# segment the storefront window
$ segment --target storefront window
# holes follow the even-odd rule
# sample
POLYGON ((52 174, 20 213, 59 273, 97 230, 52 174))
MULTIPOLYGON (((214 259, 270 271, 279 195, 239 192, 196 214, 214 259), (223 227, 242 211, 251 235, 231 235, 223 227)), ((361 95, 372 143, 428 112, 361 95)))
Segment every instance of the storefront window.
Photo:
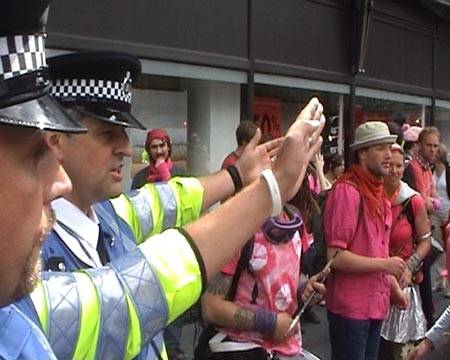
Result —
MULTIPOLYGON (((208 174, 219 169, 223 158, 236 147, 234 133, 240 117, 240 84, 235 82, 217 81, 143 74, 134 87, 132 112, 149 130, 159 128, 166 130, 172 140, 172 148, 171 159, 178 174, 198 176, 208 174)), ((132 162, 130 166, 130 175, 125 187, 129 187, 135 174, 148 166, 149 157, 144 147, 147 131, 131 129, 129 132, 133 150, 132 162)))
POLYGON ((348 110, 348 95, 325 91, 291 88, 279 86, 258 84, 255 88, 254 120, 257 125, 261 127, 263 132, 267 132, 271 130, 274 136, 285 133, 300 110, 313 96, 318 97, 324 106, 324 111, 327 121, 326 126, 322 134, 324 141, 322 148, 322 153, 326 156, 343 152, 343 118, 348 110))
MULTIPOLYGON (((369 89, 364 89, 358 88, 356 92, 355 119, 355 128, 361 124, 368 121, 381 121, 386 122, 393 133, 402 134, 402 127, 406 124, 417 126, 424 126, 426 122, 430 117, 430 111, 431 99, 392 93, 388 92, 369 89)), ((401 137, 398 141, 401 142, 401 137)))

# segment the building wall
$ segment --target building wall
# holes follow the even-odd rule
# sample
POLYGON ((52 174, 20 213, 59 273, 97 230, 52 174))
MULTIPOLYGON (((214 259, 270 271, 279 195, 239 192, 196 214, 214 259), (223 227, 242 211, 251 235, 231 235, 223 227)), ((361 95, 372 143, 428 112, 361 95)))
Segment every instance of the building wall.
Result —
POLYGON ((352 73, 354 52, 359 43, 355 39, 354 11, 350 0, 282 0, 230 0, 225 2, 204 0, 166 1, 158 0, 130 0, 125 3, 119 0, 74 1, 61 0, 53 2, 48 25, 50 47, 80 49, 118 49, 132 52, 144 58, 164 60, 262 72, 365 85, 393 90, 400 89, 419 95, 434 95, 437 90, 442 98, 450 99, 450 70, 446 62, 450 55, 450 25, 436 17, 414 1, 375 0, 371 15, 367 48, 366 72, 354 78, 352 73))
MULTIPOLYGON (((359 42, 361 13, 354 6, 358 0, 237 0, 221 1, 199 0, 168 1, 158 0, 112 0, 80 1, 59 0, 53 2, 48 25, 48 46, 59 49, 77 50, 90 49, 113 49, 131 52, 150 62, 161 61, 171 65, 192 66, 243 73, 246 79, 240 99, 234 98, 240 94, 239 85, 229 83, 225 91, 212 75, 203 83, 191 84, 181 90, 187 90, 189 119, 188 136, 197 131, 211 152, 212 145, 222 144, 222 130, 231 130, 237 125, 239 108, 246 116, 252 115, 252 102, 258 88, 258 76, 274 76, 275 82, 263 84, 288 88, 280 78, 322 82, 334 87, 344 86, 349 88, 343 119, 346 147, 352 141, 356 109, 364 93, 379 93, 376 99, 409 103, 404 97, 413 96, 422 113, 431 114, 425 119, 428 123, 438 122, 447 126, 442 114, 434 104, 442 100, 450 110, 450 23, 442 20, 414 0, 374 0, 369 16, 367 41, 359 42), (364 72, 355 72, 360 44, 366 47, 366 59, 363 65, 364 72), (220 115, 211 106, 232 112, 230 117, 220 115), (226 95, 222 103, 216 102, 222 89, 226 95), (226 129, 221 128, 228 121, 226 129)), ((223 150, 219 150, 216 154, 209 153, 213 170, 223 150)), ((292 113, 289 104, 283 104, 283 115, 292 113)), ((155 71, 150 74, 169 76, 155 71)), ((370 102, 362 105, 373 107, 370 102)), ((234 144, 234 137, 227 140, 234 144)), ((326 88, 320 90, 334 92, 326 88)))

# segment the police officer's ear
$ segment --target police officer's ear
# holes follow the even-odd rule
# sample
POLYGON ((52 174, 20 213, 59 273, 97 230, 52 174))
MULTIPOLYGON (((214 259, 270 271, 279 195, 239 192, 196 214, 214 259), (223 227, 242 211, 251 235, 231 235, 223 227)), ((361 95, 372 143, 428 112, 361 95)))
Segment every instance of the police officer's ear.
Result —
POLYGON ((43 135, 44 140, 46 141, 47 145, 53 153, 57 160, 60 162, 63 160, 63 155, 64 141, 72 135, 70 135, 60 132, 56 132, 46 131, 43 135))

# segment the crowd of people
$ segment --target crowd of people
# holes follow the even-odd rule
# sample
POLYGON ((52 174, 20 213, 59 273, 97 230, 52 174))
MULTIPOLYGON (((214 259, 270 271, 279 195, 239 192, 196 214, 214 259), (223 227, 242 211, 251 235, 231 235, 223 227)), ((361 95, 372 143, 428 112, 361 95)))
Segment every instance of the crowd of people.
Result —
POLYGON ((114 51, 72 53, 46 59, 44 43, 49 1, 2 1, 0 17, 0 147, 4 158, 0 190, 3 208, 0 220, 0 283, 0 358, 14 359, 184 359, 179 343, 182 323, 176 322, 196 307, 204 327, 194 356, 199 359, 318 359, 303 347, 299 317, 323 298, 327 311, 332 359, 420 359, 445 345, 450 324, 450 306, 435 323, 432 292, 442 288, 448 296, 448 257, 442 250, 435 259, 432 248, 449 248, 446 224, 450 207, 446 151, 437 129, 429 126, 409 135, 407 150, 384 122, 367 122, 357 127, 351 147, 355 160, 344 173, 344 158, 339 155, 321 157, 321 133, 325 124, 324 109, 317 97, 308 102, 282 138, 262 140, 261 132, 252 122, 242 122, 236 131, 237 147, 226 159, 220 172, 200 177, 180 177, 171 160, 171 140, 165 129, 152 129, 146 139, 149 163, 136 177, 133 191, 123 193, 124 161, 132 152, 126 128, 145 129, 132 114, 131 85, 140 76, 141 64, 136 56, 114 51), (224 202, 206 214, 212 204, 224 202))
MULTIPOLYGON (((391 133, 387 125, 380 122, 368 122, 357 128, 352 146, 355 161, 346 172, 342 155, 313 155, 299 190, 284 208, 280 217, 268 219, 209 285, 201 302, 204 331, 195 352, 195 359, 262 359, 275 354, 278 359, 318 359, 303 347, 300 328, 289 334, 289 324, 301 308, 303 316, 311 310, 311 305, 302 308, 307 299, 303 290, 308 287, 325 296, 323 302, 327 309, 332 359, 420 359, 434 348, 443 347, 442 333, 448 328, 445 313, 433 328, 435 317, 432 292, 442 290, 447 297, 446 283, 448 258, 444 252, 432 258, 432 240, 445 249, 443 228, 449 218, 446 148, 440 141, 439 131, 434 127, 414 128, 414 137, 405 129, 408 146, 401 135, 391 133), (321 271, 329 259, 333 259, 331 274, 323 286, 320 281, 321 271)), ((226 169, 238 161, 257 129, 251 122, 243 121, 236 130, 237 148, 225 158, 222 169, 226 169)))

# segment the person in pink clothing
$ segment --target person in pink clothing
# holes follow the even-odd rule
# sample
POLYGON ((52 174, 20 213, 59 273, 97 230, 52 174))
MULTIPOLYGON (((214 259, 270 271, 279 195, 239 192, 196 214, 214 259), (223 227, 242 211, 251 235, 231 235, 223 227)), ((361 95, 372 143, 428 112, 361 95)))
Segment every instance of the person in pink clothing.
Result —
POLYGON ((388 317, 384 320, 381 332, 381 339, 379 360, 402 360, 412 347, 425 337, 427 323, 422 308, 422 301, 420 295, 419 284, 423 279, 421 267, 423 261, 430 249, 430 238, 431 234, 428 216, 422 196, 401 180, 404 171, 405 163, 404 150, 397 144, 392 144, 392 159, 390 172, 384 179, 384 188, 387 196, 391 202, 393 218, 389 249, 391 255, 397 255, 403 258, 408 266, 404 276, 399 282, 409 300, 408 310, 399 309, 396 305, 391 305, 388 317))
POLYGON ((381 325, 389 310, 390 288, 393 287, 400 300, 405 301, 404 297, 393 275, 399 279, 403 276, 406 266, 405 261, 399 257, 389 255, 389 237, 392 218, 390 204, 384 193, 383 176, 388 174, 392 157, 390 147, 396 140, 396 136, 390 134, 387 125, 381 122, 366 122, 358 127, 355 132, 355 140, 351 147, 355 154, 356 162, 334 185, 326 201, 323 217, 324 234, 327 245, 328 258, 335 257, 332 267, 332 272, 327 280, 326 307, 327 305, 331 347, 333 360, 377 360, 381 325))
MULTIPOLYGON (((417 152, 416 156, 405 169, 403 180, 412 188, 421 194, 425 201, 426 208, 429 214, 440 209, 441 203, 434 183, 431 169, 437 157, 440 138, 439 130, 435 127, 424 127, 418 137, 417 152)), ((434 322, 434 307, 432 295, 431 272, 430 267, 432 266, 430 255, 424 260, 423 269, 424 279, 420 285, 423 308, 427 322, 427 327, 430 328, 434 322)))
POLYGON ((426 207, 429 213, 440 208, 440 203, 436 188, 433 179, 431 168, 437 157, 440 138, 439 130, 435 127, 425 127, 420 133, 418 137, 418 148, 416 156, 405 170, 404 179, 410 186, 421 194, 425 200, 426 207))
POLYGON ((217 332, 209 341, 209 349, 202 354, 197 353, 196 359, 202 360, 265 359, 274 356, 278 359, 299 360, 303 359, 316 360, 317 358, 302 348, 301 334, 299 325, 288 335, 289 327, 302 301, 305 301, 314 288, 322 294, 325 290, 324 285, 317 282, 318 276, 313 276, 305 283, 299 286, 300 278, 300 262, 302 251, 308 240, 308 234, 299 211, 290 204, 279 217, 268 219, 261 229, 253 236, 250 248, 244 247, 209 285, 202 299, 202 314, 205 321, 213 325, 217 332), (249 252, 248 260, 242 265, 242 257, 249 252), (239 274, 235 281, 235 273, 239 274))

